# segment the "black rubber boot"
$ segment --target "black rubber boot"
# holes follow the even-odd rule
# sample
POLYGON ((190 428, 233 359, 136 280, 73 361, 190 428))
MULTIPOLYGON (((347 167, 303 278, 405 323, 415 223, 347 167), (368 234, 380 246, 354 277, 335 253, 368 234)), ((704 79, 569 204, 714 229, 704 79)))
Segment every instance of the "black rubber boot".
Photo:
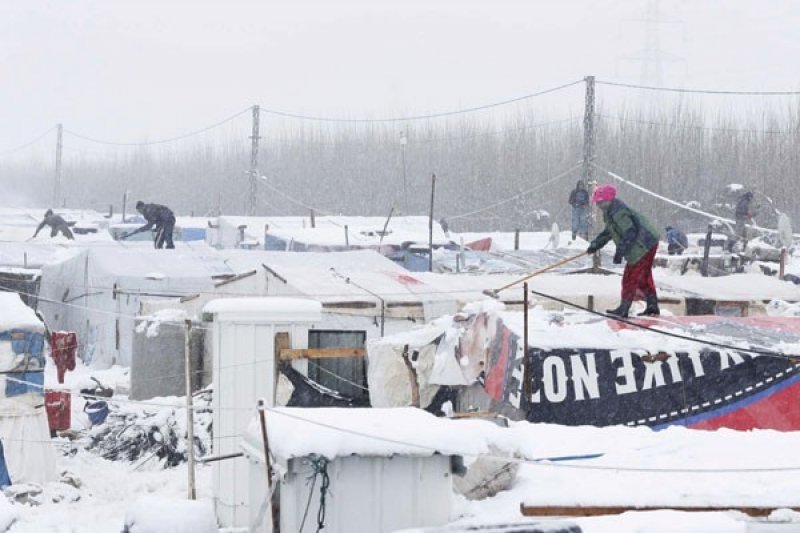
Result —
POLYGON ((646 308, 637 316, 660 316, 660 309, 658 303, 658 299, 656 294, 646 295, 646 308))
POLYGON ((628 317, 629 310, 632 303, 630 300, 621 300, 621 301, 618 307, 614 309, 606 310, 606 314, 618 316, 624 318, 628 317))

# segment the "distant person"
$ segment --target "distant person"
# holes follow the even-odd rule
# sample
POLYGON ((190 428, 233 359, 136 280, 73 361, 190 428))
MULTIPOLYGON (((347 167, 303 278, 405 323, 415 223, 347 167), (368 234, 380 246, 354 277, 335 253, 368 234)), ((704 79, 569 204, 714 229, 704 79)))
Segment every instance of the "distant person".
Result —
POLYGON ((51 227, 51 231, 50 238, 54 237, 59 233, 60 233, 69 240, 74 240, 74 236, 69 227, 69 224, 59 215, 53 213, 52 209, 48 209, 44 214, 44 218, 37 228, 33 236, 31 239, 36 238, 38 234, 46 225, 51 227))
POLYGON ((568 201, 569 205, 572 206, 572 240, 576 240, 576 235, 580 235, 583 238, 588 240, 588 209, 590 202, 590 198, 587 190, 584 184, 583 180, 578 180, 575 187, 570 193, 568 201))
POLYGON ((686 234, 672 226, 666 226, 665 230, 668 247, 668 255, 682 255, 683 251, 688 247, 688 240, 686 234))
POLYGON ((159 204, 147 204, 139 200, 136 204, 136 210, 144 217, 147 222, 146 224, 129 233, 122 235, 121 238, 125 239, 135 234, 152 229, 155 233, 154 242, 156 249, 162 249, 166 243, 166 249, 174 249, 173 237, 173 233, 176 220, 173 211, 167 207, 159 204))
POLYGON ((735 223, 734 236, 729 243, 729 251, 732 251, 735 243, 739 241, 743 242, 742 249, 746 248, 748 237, 748 230, 747 226, 751 225, 755 214, 753 203, 753 192, 747 191, 740 196, 735 207, 735 223))
POLYGON ((659 241, 659 235, 652 224, 643 216, 629 207, 616 197, 616 189, 611 185, 600 185, 594 192, 590 201, 602 211, 605 228, 590 244, 587 253, 595 253, 612 239, 616 245, 616 251, 613 260, 614 264, 621 264, 623 258, 627 261, 623 273, 620 305, 616 309, 607 310, 608 314, 627 318, 632 303, 640 293, 644 296, 647 306, 640 316, 656 316, 660 314, 656 289, 652 274, 652 268, 659 241))

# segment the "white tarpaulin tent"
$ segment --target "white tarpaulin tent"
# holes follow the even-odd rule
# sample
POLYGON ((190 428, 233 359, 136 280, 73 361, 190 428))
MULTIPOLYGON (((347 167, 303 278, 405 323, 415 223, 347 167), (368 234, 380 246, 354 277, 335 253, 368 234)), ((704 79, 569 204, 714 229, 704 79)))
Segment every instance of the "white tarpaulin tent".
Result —
POLYGON ((131 362, 131 349, 136 317, 140 312, 140 304, 144 299, 185 298, 214 290, 214 276, 228 276, 232 272, 212 250, 203 244, 189 245, 180 243, 176 250, 155 250, 147 244, 122 246, 114 245, 71 250, 64 253, 42 268, 39 307, 51 328, 74 331, 78 334, 79 352, 85 363, 102 367, 118 364, 129 366, 131 362))
POLYGON ((3 446, 5 464, 12 483, 44 483, 55 479, 55 452, 51 444, 46 413, 44 407, 43 389, 45 358, 45 326, 30 308, 25 305, 16 293, 0 292, 0 440, 3 446))

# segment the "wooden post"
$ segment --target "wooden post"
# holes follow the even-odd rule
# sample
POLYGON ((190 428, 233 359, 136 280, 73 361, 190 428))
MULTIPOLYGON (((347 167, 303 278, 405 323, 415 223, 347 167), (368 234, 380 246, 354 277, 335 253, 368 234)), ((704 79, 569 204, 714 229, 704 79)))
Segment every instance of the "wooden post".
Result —
POLYGON ((519 229, 515 229, 514 244, 514 251, 519 250, 519 245, 520 231, 519 229))
POLYGON ((709 258, 712 234, 713 228, 709 223, 707 231, 704 248, 703 254, 703 258, 701 266, 701 273, 703 277, 707 277, 708 275, 709 258))
POLYGON ((273 480, 273 473, 270 455, 269 452, 269 448, 265 416, 265 404, 263 399, 258 399, 258 409, 261 429, 265 460, 269 491, 271 492, 273 480))
POLYGON ((346 225, 344 226, 345 238, 345 244, 347 249, 349 249, 349 230, 348 225, 346 225))
POLYGON ((433 237, 433 227, 434 207, 435 193, 436 177, 435 172, 432 176, 431 195, 429 218, 429 272, 432 272, 433 268, 433 249, 432 245, 433 237))
POLYGON ((315 212, 312 208, 310 211, 310 218, 311 228, 315 228, 315 212))
POLYGON ((523 385, 524 402, 520 405, 525 409, 526 418, 529 410, 531 395, 531 374, 530 364, 528 356, 528 324, 529 314, 528 309, 529 305, 528 298, 528 284, 526 281, 523 285, 524 294, 523 301, 524 308, 523 311, 524 324, 523 335, 523 385))
POLYGON ((785 270, 786 254, 786 248, 782 246, 780 254, 779 279, 782 280, 784 279, 785 270))
POLYGON ((196 500, 195 466, 194 449, 194 432, 193 409, 192 383, 191 372, 191 346, 192 324, 191 319, 185 319, 185 378, 186 392, 187 446, 188 474, 189 500, 196 500))

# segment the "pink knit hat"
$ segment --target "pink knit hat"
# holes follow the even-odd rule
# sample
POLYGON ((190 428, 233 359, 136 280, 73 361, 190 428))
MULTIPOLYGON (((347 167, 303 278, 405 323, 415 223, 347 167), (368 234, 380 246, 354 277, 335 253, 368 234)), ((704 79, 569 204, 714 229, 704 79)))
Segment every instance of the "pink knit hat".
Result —
POLYGON ((594 191, 591 199, 591 203, 595 204, 601 201, 613 201, 616 195, 616 190, 614 186, 606 184, 598 186, 594 191))

